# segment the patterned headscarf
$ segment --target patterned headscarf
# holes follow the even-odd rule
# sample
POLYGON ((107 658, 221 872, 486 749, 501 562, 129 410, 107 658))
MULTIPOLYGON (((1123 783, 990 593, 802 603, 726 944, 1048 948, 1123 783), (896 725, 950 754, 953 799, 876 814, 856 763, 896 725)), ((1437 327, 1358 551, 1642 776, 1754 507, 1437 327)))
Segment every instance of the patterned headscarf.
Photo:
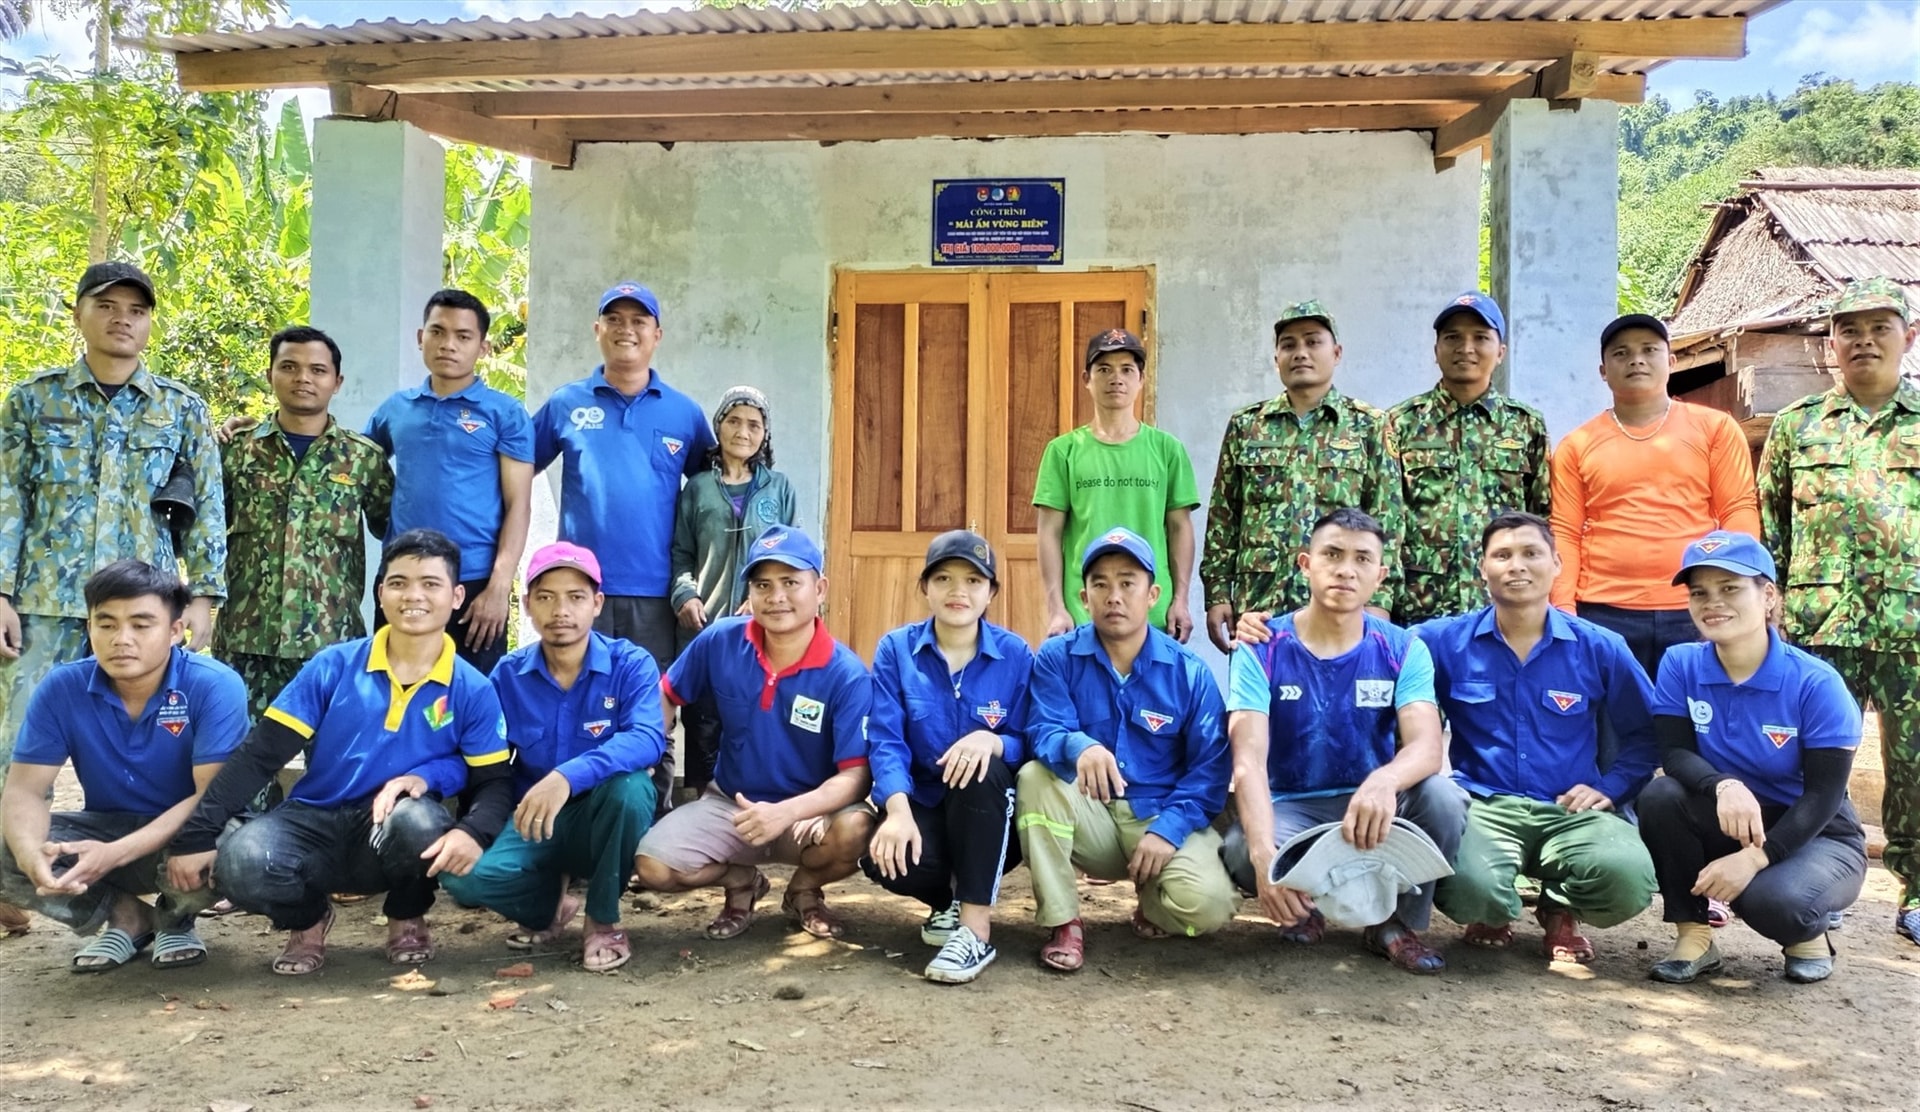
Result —
MULTIPOLYGON (((725 392, 712 414, 712 425, 716 440, 721 434, 720 429, 722 421, 730 410, 740 405, 749 405, 759 410, 762 417, 765 436, 759 453, 755 456, 753 461, 764 467, 771 468, 773 463, 770 408, 766 397, 762 391, 750 386, 740 385, 731 388, 725 392)), ((713 465, 718 466, 722 453, 716 446, 713 465)))

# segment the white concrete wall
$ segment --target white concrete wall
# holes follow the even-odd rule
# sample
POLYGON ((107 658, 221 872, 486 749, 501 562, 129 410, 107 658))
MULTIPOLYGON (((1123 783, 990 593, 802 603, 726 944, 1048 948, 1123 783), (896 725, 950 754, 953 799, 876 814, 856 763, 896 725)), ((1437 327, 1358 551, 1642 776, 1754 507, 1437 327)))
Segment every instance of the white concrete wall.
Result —
POLYGON ((1337 383, 1349 393, 1383 406, 1433 385, 1431 321, 1438 308, 1476 282, 1480 163, 1472 155, 1438 176, 1423 136, 1393 133, 1211 137, 1140 137, 840 144, 583 145, 574 170, 535 169, 533 199, 528 404, 598 363, 590 328, 597 294, 621 277, 643 281, 660 294, 665 335, 656 365, 667 379, 709 407, 729 384, 752 382, 770 394, 778 464, 794 478, 806 521, 819 525, 829 484, 829 366, 826 338, 833 265, 900 270, 929 265, 931 180, 958 177, 1065 177, 1067 270, 1150 265, 1156 267, 1158 423, 1188 444, 1203 491, 1210 483, 1221 432, 1231 409, 1279 390, 1271 361, 1271 322, 1286 302, 1318 296, 1338 318, 1346 355, 1337 383))

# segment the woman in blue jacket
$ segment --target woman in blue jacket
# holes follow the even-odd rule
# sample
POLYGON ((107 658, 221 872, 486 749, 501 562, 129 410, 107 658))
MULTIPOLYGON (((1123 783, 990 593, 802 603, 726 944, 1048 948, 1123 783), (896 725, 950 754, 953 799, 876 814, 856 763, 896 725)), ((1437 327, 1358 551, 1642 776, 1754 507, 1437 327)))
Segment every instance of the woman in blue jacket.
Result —
MULTIPOLYGON (((748 386, 735 386, 724 394, 711 419, 718 444, 710 451, 708 469, 689 480, 679 494, 671 556, 673 578, 670 600, 680 620, 679 647, 682 651, 709 622, 741 612, 746 590, 740 579, 751 543, 772 525, 796 525, 796 498, 786 475, 773 469, 770 410, 763 392, 748 386)), ((682 713, 685 742, 685 785, 697 793, 711 780, 719 742, 719 718, 709 698, 687 706, 682 713)))
POLYGON ((892 631, 881 640, 874 656, 874 699, 868 727, 874 803, 884 815, 861 867, 886 890, 922 901, 931 909, 921 931, 923 942, 942 947, 924 971, 928 980, 966 984, 997 957, 990 943, 990 916, 1002 875, 1019 861, 1019 847, 1011 832, 1016 769, 1026 756, 1024 731, 1032 654, 1020 637, 984 619, 986 608, 998 590, 995 556, 983 537, 961 530, 942 534, 931 543, 919 584, 931 617, 892 631))
POLYGON ((1829 915, 1851 905, 1861 890, 1866 870, 1865 835, 1846 794, 1853 755, 1861 736, 1861 712, 1832 666, 1780 640, 1768 621, 1779 598, 1774 561, 1758 541, 1744 534, 1716 531, 1688 545, 1675 583, 1688 586, 1690 612, 1704 642, 1670 648, 1660 667, 1653 707, 1665 772, 1639 796, 1640 833, 1654 861, 1667 921, 1676 924, 1674 949, 1650 970, 1653 980, 1684 984, 1723 966, 1708 924, 1708 898, 1723 900, 1754 930, 1783 947, 1785 979, 1804 984, 1831 976, 1835 954, 1826 936, 1829 915))

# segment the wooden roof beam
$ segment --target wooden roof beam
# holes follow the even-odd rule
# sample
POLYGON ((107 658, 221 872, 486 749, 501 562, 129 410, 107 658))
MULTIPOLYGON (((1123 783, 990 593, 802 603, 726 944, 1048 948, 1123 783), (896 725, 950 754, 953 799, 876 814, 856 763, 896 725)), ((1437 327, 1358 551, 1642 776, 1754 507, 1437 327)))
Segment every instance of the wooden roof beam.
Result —
POLYGON ((574 122, 571 133, 577 142, 865 141, 927 137, 976 139, 1128 133, 1171 134, 1252 134, 1336 130, 1431 130, 1456 115, 1456 106, 1437 104, 1080 112, 977 113, 968 112, 806 116, 712 117, 666 117, 574 122))
POLYGON ((1618 99, 1604 95, 1607 75, 1600 72, 1600 58, 1590 52, 1574 51, 1553 61, 1542 71, 1516 81, 1436 131, 1433 147, 1437 170, 1444 170, 1469 149, 1485 147, 1499 118, 1514 99, 1539 98, 1560 102, 1582 99, 1618 99))
POLYGON ((330 86, 332 115, 378 120, 400 120, 447 139, 484 145, 562 167, 571 167, 574 159, 574 141, 563 124, 553 121, 495 120, 452 106, 349 83, 337 83, 330 86))
MULTIPOLYGON (((881 85, 586 91, 541 91, 482 94, 416 94, 454 102, 488 117, 531 119, 607 119, 680 116, 819 115, 842 113, 912 113, 966 111, 1044 111, 1420 103, 1478 103, 1500 93, 1516 79, 1510 76, 1434 75, 1377 77, 1137 78, 948 82, 881 85)), ((1644 100, 1645 76, 1636 74, 1592 75, 1590 96, 1632 104, 1644 100)))
POLYGON ((1532 61, 1556 59, 1583 52, 1609 59, 1740 58, 1746 50, 1744 17, 1623 21, 1456 20, 1442 21, 1082 25, 935 30, 683 34, 535 40, 447 41, 186 52, 176 58, 181 87, 201 91, 320 86, 341 82, 386 86, 454 80, 464 81, 644 77, 1108 68, 1158 66, 1532 61))

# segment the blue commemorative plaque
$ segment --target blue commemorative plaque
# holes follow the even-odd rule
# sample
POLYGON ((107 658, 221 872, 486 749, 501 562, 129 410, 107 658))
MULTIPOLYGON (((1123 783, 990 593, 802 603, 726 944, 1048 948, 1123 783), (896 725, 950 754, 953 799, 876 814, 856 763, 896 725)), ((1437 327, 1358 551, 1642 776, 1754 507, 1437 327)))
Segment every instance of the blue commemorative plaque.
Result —
POLYGON ((963 179, 933 180, 932 261, 934 265, 1008 265, 1063 264, 1064 199, 1065 179, 963 179))

